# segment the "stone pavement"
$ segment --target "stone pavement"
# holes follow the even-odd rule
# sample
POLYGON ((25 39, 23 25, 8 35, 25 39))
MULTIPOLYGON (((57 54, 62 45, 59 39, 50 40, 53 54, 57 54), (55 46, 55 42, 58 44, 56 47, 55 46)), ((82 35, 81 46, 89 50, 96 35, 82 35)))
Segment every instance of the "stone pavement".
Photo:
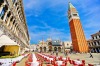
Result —
MULTIPOLYGON (((94 58, 89 58, 90 54, 89 56, 89 53, 85 54, 76 53, 78 54, 68 54, 69 57, 74 60, 76 59, 85 60, 86 61, 86 66, 87 66, 87 64, 95 64, 93 65, 97 64, 100 64, 100 53, 92 53, 93 57, 94 58)), ((24 58, 21 62, 17 63, 17 66, 25 66, 25 62, 27 58, 24 58)), ((66 57, 63 53, 59 53, 58 55, 64 57, 66 57)), ((68 63, 68 65, 66 66, 73 66, 68 63)), ((51 53, 47 53, 45 54, 49 54, 51 53)), ((45 64, 42 65, 45 66, 45 64)), ((55 56, 55 53, 54 54, 55 56)))
POLYGON ((18 63, 17 64, 16 66, 25 66, 25 61, 29 58, 26 57, 24 58, 18 63))
MULTIPOLYGON (((79 53, 75 53, 77 54, 68 54, 68 56, 69 57, 73 60, 80 59, 81 60, 85 60, 86 64, 86 66, 89 64, 95 64, 93 65, 100 64, 100 53, 92 53, 93 57, 94 58, 90 58, 89 59, 90 55, 89 53, 85 53, 81 54, 79 53)), ((64 55, 64 53, 59 53, 58 55, 63 57, 67 57, 67 56, 64 55)), ((56 53, 53 54, 56 55, 56 53)), ((51 53, 46 53, 49 54, 51 53)), ((69 66, 69 65, 68 64, 68 66, 69 66)))
MULTIPOLYGON (((94 58, 90 58, 89 59, 90 55, 89 53, 85 54, 82 54, 79 53, 75 54, 68 54, 68 58, 69 57, 74 60, 76 59, 85 60, 87 66, 87 64, 95 64, 93 65, 97 64, 100 64, 100 53, 96 54, 98 53, 92 53, 93 57, 94 58)), ((63 55, 65 54, 59 53, 60 56, 67 57, 63 55)))

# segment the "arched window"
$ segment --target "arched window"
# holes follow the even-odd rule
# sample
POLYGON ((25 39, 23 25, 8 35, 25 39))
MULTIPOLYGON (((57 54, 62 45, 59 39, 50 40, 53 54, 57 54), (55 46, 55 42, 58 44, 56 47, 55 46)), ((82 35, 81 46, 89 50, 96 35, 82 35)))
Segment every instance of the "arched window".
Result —
POLYGON ((0 7, 4 2, 4 0, 0 0, 0 7))
POLYGON ((19 3, 15 3, 15 6, 19 5, 17 4, 19 3))
POLYGON ((67 46, 69 45, 68 43, 67 46))
POLYGON ((18 11, 19 7, 19 5, 17 8, 18 11))
POLYGON ((6 24, 11 14, 11 12, 9 11, 6 17, 5 23, 6 21, 6 24))
POLYGON ((58 47, 58 51, 61 52, 61 47, 58 47))
POLYGON ((15 29, 17 25, 17 24, 16 22, 15 25, 15 29))
POLYGON ((13 22, 13 26, 15 23, 15 19, 13 22))
POLYGON ((0 14, 1 19, 3 19, 5 14, 8 9, 8 7, 9 6, 5 5, 0 14))
POLYGON ((49 41, 48 45, 52 45, 51 41, 50 43, 49 41))
POLYGON ((94 45, 96 45, 96 42, 94 42, 94 45))
POLYGON ((10 20, 11 22, 13 19, 13 15, 10 20))
POLYGON ((44 47, 44 52, 46 52, 46 47, 44 47))
POLYGON ((54 51, 57 51, 58 50, 57 47, 54 47, 54 51))
POLYGON ((6 5, 5 4, 4 11, 6 12, 8 10, 8 6, 6 5))
POLYGON ((42 47, 40 47, 40 52, 42 52, 42 47))
POLYGON ((10 17, 11 13, 9 10, 9 14, 8 12, 7 17, 10 17))
POLYGON ((90 42, 89 45, 90 46, 91 46, 90 42))
POLYGON ((100 39, 100 34, 99 37, 100 39))
POLYGON ((3 19, 4 13, 5 12, 4 9, 5 8, 3 8, 0 14, 0 18, 3 19))

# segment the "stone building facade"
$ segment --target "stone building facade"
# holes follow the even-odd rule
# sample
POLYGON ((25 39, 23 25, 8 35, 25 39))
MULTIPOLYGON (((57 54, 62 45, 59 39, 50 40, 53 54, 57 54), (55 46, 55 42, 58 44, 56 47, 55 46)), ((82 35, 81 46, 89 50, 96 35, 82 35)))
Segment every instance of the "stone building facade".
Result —
POLYGON ((63 52, 64 50, 64 48, 62 44, 63 42, 59 40, 57 40, 47 39, 46 43, 45 41, 40 41, 37 47, 38 51, 41 52, 54 52, 58 51, 59 52, 63 52))
POLYGON ((73 49, 72 42, 70 41, 64 41, 64 51, 67 52, 73 51, 73 49))
POLYGON ((0 52, 10 52, 10 53, 18 55, 24 53, 25 49, 25 48, 29 48, 29 41, 30 41, 29 37, 28 30, 25 17, 24 12, 23 5, 23 1, 21 0, 0 0, 0 50, 1 50, 0 52))
POLYGON ((38 52, 48 52, 48 47, 47 42, 46 42, 42 40, 41 42, 40 40, 38 44, 37 47, 38 52))
POLYGON ((31 44, 30 46, 30 50, 34 52, 38 51, 37 50, 37 44, 31 44))
POLYGON ((89 48, 91 52, 96 53, 100 53, 100 31, 96 33, 91 35, 91 38, 93 38, 87 41, 88 43, 89 48))

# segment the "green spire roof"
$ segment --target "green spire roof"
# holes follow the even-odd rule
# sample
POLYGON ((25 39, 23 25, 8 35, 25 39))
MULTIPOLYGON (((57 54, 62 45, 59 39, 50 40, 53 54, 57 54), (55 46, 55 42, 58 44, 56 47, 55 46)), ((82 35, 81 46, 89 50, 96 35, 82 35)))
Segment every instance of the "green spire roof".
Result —
POLYGON ((69 2, 68 6, 68 10, 72 8, 76 8, 69 2))

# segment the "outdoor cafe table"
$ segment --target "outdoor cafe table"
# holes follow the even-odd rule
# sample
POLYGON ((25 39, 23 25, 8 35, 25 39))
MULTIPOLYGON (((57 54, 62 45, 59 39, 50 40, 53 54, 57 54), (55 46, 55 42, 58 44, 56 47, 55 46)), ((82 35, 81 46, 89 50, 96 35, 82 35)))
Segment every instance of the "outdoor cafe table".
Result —
POLYGON ((61 58, 64 60, 66 60, 66 58, 61 58))
POLYGON ((39 66, 39 62, 38 61, 36 62, 31 62, 31 66, 39 66))
POLYGON ((62 65, 63 61, 57 61, 55 62, 59 65, 58 66, 62 65))
POLYGON ((83 63, 82 62, 78 60, 74 60, 75 64, 79 65, 83 63))

